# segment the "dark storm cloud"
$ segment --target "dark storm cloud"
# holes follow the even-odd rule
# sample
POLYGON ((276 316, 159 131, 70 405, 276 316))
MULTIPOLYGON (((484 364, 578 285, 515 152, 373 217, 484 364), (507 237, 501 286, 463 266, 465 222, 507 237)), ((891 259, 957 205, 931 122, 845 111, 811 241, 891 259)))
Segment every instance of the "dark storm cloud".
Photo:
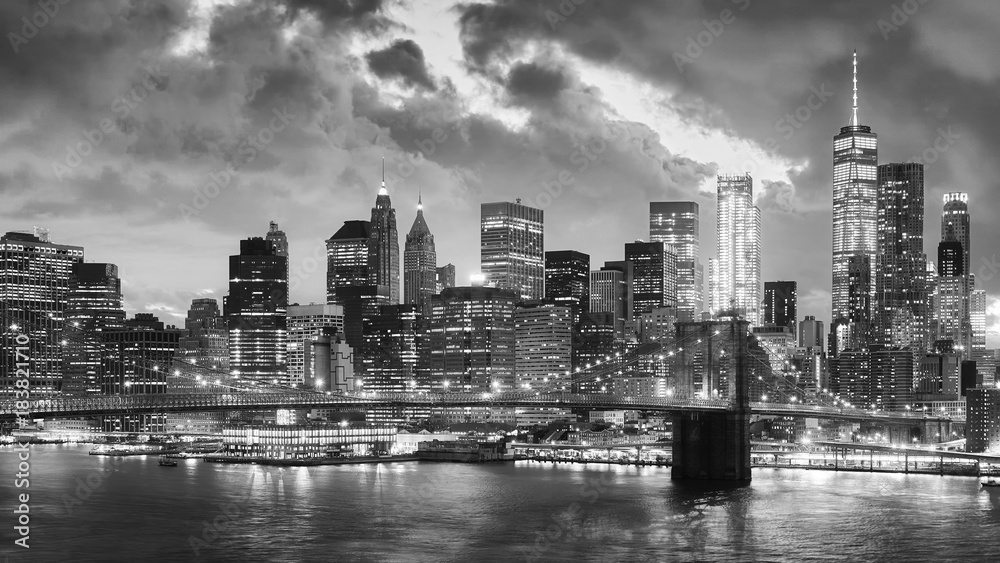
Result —
POLYGON ((401 78, 406 85, 411 86, 419 85, 431 91, 436 90, 436 86, 428 71, 422 50, 418 44, 411 40, 406 39, 394 41, 388 48, 368 52, 365 57, 371 70, 378 76, 382 78, 401 78))
POLYGON ((547 100, 559 94, 567 85, 567 78, 560 69, 547 67, 534 62, 524 63, 519 62, 512 67, 507 78, 507 89, 512 96, 547 100))
POLYGON ((392 26, 393 22, 383 13, 383 0, 287 0, 287 4, 293 17, 297 16, 301 11, 306 11, 315 15, 330 30, 340 32, 350 30, 360 30, 372 33, 383 31, 392 26))

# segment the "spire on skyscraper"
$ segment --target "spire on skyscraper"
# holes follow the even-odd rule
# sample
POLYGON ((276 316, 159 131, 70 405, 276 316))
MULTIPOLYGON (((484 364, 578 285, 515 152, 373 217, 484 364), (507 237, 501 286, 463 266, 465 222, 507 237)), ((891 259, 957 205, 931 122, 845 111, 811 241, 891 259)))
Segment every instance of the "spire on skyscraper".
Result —
POLYGON ((385 160, 382 156, 382 177, 381 186, 379 191, 379 195, 387 195, 387 191, 385 181, 385 160))
POLYGON ((852 126, 857 126, 860 124, 858 116, 858 91, 857 68, 857 53, 855 49, 853 56, 853 103, 851 119, 849 125, 852 126))
POLYGON ((422 211, 422 191, 419 187, 418 190, 418 203, 417 210, 418 208, 418 213, 422 211))

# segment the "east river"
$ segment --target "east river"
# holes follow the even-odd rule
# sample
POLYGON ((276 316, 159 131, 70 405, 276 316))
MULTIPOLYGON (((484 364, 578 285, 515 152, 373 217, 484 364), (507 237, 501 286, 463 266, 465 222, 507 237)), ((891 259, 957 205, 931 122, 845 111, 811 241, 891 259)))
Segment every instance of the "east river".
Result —
POLYGON ((112 458, 87 455, 89 445, 31 446, 29 488, 14 488, 18 457, 9 446, 0 449, 3 544, 0 553, 13 561, 814 561, 1000 561, 1000 493, 981 489, 977 478, 923 475, 844 473, 790 469, 755 469, 751 486, 730 488, 672 483, 668 468, 524 462, 480 465, 417 463, 289 468, 212 464, 183 459, 177 467, 160 467, 155 457, 112 458), (30 549, 14 546, 17 494, 30 493, 30 549))

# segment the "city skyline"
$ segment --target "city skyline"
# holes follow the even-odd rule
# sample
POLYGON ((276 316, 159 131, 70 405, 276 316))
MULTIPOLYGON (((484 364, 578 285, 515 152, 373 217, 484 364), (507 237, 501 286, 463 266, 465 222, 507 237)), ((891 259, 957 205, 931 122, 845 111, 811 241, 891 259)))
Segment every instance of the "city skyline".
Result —
MULTIPOLYGON (((18 88, 41 96, 14 96, 3 142, 7 150, 0 172, 12 204, 0 217, 7 231, 48 227, 55 243, 88 247, 87 260, 118 264, 128 312, 152 311, 167 323, 180 325, 192 298, 225 295, 225 260, 245 237, 259 235, 266 221, 277 221, 288 235, 293 285, 289 302, 322 301, 325 281, 321 264, 309 271, 310 260, 323 255, 322 244, 345 220, 367 220, 378 186, 381 157, 386 158, 388 188, 395 210, 409 220, 421 188, 434 223, 439 262, 457 264, 459 286, 478 270, 474 232, 478 204, 522 198, 547 212, 546 250, 575 249, 590 254, 594 264, 621 259, 621 243, 648 237, 643 220, 652 201, 695 201, 701 206, 703 264, 713 255, 714 175, 751 171, 759 184, 763 239, 762 278, 799 281, 800 313, 830 322, 829 235, 831 220, 831 137, 850 117, 851 53, 858 49, 861 116, 879 135, 881 163, 925 157, 927 214, 935 218, 944 192, 968 192, 973 208, 973 266, 991 297, 987 322, 996 346, 996 288, 988 242, 995 238, 993 165, 976 159, 990 152, 996 135, 981 116, 996 70, 985 60, 942 44, 942 30, 963 21, 985 26, 992 16, 971 3, 949 10, 923 4, 908 24, 891 29, 892 3, 871 3, 834 16, 806 6, 781 19, 775 6, 724 2, 683 8, 636 3, 623 15, 586 3, 566 17, 554 1, 528 13, 511 4, 434 10, 421 4, 389 7, 379 4, 350 18, 298 5, 212 7, 209 3, 127 15, 110 6, 67 6, 66 15, 90 11, 112 19, 133 18, 154 30, 144 37, 124 36, 120 47, 93 48, 96 64, 121 55, 128 64, 67 69, 61 82, 29 70, 39 56, 59 70, 70 65, 60 46, 72 18, 56 19, 15 53, 5 53, 0 69, 29 68, 18 88), (802 42, 802 55, 785 69, 769 73, 769 89, 750 83, 736 95, 726 92, 740 77, 723 63, 732 59, 760 69, 741 53, 761 30, 802 42), (229 98, 199 97, 190 80, 208 71, 200 59, 215 61, 239 76, 258 68, 264 78, 259 95, 236 86, 229 98), (728 7, 736 17, 696 58, 686 52, 689 38, 728 7), (357 99, 328 135, 317 124, 340 104, 315 92, 327 86, 357 99), (294 54, 346 53, 360 63, 336 75, 294 54), (585 50, 588 23, 602 16, 615 48, 604 55, 585 50), (70 90, 82 103, 41 115, 33 98, 59 100, 70 90), (819 39, 791 36, 790 29, 804 24, 828 29, 819 39), (231 46, 209 41, 210 21, 230 32, 231 46), (528 40, 568 51, 532 55, 523 49, 528 40), (653 22, 678 31, 676 37, 653 40, 653 22), (278 45, 257 62, 249 57, 264 40, 278 45), (91 142, 91 153, 72 158, 65 147, 91 142), (256 21, 273 31, 258 37, 245 31, 256 21), (651 22, 621 35, 629 17, 651 22), (653 54, 667 63, 657 70, 640 63, 653 54), (278 75, 303 80, 299 89, 285 88, 278 75), (616 140, 641 140, 649 149, 636 151, 616 140), (239 161, 240 145, 254 149, 254 161, 239 161), (411 43, 421 56, 397 63, 411 43), (86 71, 93 71, 97 87, 80 85, 86 71), (405 18, 408 31, 385 31, 405 18), (490 33, 513 29, 506 43, 490 33), (121 225, 130 232, 126 238, 106 226, 121 225), (530 147, 539 155, 526 158, 517 147, 530 147), (338 200, 332 214, 320 202, 338 200), (606 65, 631 55, 632 64, 606 65), (151 252, 128 252, 138 242, 151 252), (918 98, 904 94, 922 83, 918 98), (259 137, 256 148, 244 142, 252 135, 259 137), (115 125, 103 133, 102 119, 115 125)), ((926 221, 925 240, 940 240, 937 221, 926 221)), ((29 14, 5 5, 11 22, 29 14)))

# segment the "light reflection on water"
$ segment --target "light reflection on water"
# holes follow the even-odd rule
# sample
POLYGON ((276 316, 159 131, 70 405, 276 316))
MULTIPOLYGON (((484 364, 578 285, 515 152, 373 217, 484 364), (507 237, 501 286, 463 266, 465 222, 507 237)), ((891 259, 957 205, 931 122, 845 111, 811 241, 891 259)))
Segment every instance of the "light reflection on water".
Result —
MULTIPOLYGON (((251 560, 464 561, 468 560, 595 561, 785 560, 806 561, 1000 559, 1000 490, 982 489, 975 478, 774 469, 756 469, 751 487, 671 482, 668 468, 534 463, 472 465, 416 463, 283 468, 181 461, 177 468, 158 467, 156 457, 115 459, 87 455, 87 446, 34 446, 31 459, 31 557, 24 561, 251 560)), ((6 478, 1 486, 6 504, 19 492, 6 478)), ((11 473, 13 456, 0 454, 3 468, 11 473)))

